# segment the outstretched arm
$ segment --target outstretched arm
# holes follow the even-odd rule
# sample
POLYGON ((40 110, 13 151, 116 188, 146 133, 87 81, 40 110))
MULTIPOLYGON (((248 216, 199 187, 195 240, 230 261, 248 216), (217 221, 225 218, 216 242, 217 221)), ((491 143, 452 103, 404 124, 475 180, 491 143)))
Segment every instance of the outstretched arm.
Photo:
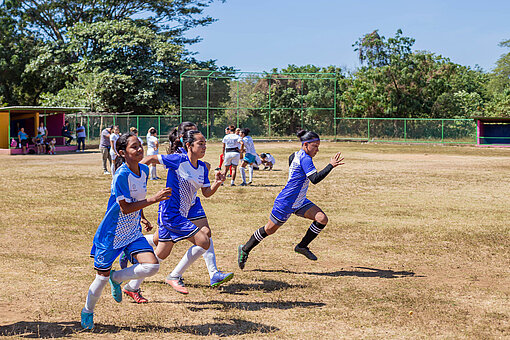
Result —
POLYGON ((323 180, 336 166, 344 164, 343 160, 344 158, 342 157, 340 152, 339 152, 334 156, 332 157, 330 163, 323 169, 319 172, 316 172, 308 177, 310 181, 314 184, 316 184, 323 180))
POLYGON ((134 202, 128 202, 124 199, 119 201, 120 210, 121 210, 123 214, 129 214, 142 209, 150 205, 170 198, 172 190, 171 188, 165 188, 160 190, 160 191, 150 198, 134 202))
POLYGON ((143 164, 150 165, 154 165, 159 164, 159 162, 158 155, 152 155, 144 157, 140 163, 143 164))

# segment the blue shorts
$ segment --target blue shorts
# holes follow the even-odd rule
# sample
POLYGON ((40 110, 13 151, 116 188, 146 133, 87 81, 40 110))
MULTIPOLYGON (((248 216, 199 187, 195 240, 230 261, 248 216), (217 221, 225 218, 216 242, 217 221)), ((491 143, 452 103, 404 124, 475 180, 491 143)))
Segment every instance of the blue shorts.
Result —
POLYGON ((243 159, 245 161, 250 164, 255 163, 256 161, 256 155, 252 154, 246 153, 243 159))
POLYGON ((306 198, 305 199, 300 207, 295 209, 290 208, 283 211, 279 209, 274 205, 270 215, 270 220, 274 223, 279 226, 283 225, 290 217, 293 213, 294 214, 300 217, 304 217, 305 212, 309 209, 316 205, 313 202, 306 198))
POLYGON ((189 238, 196 234, 200 229, 188 219, 180 215, 172 219, 171 224, 164 224, 159 226, 158 232, 159 242, 177 242, 181 240, 189 238))
POLYGON ((93 245, 91 251, 90 256, 94 258, 94 269, 102 271, 107 271, 111 269, 113 263, 120 254, 124 252, 129 256, 132 263, 133 263, 133 256, 139 253, 148 252, 154 253, 153 249, 148 242, 145 237, 141 237, 124 247, 116 249, 104 249, 98 248, 93 245))
POLYGON ((206 218, 206 215, 204 210, 201 204, 200 198, 196 196, 195 204, 192 205, 188 213, 187 218, 191 221, 206 218))

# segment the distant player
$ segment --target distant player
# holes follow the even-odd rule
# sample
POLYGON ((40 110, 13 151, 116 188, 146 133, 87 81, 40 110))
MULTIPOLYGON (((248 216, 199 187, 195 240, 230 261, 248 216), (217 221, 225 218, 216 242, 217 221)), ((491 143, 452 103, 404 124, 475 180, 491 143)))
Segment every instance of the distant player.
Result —
POLYGON ((269 153, 262 153, 261 152, 260 157, 261 162, 264 166, 263 170, 272 170, 273 167, 275 163, 275 158, 269 153))
POLYGON ((316 238, 328 222, 328 218, 322 210, 312 202, 306 198, 309 182, 316 184, 325 178, 333 168, 344 163, 340 152, 333 156, 329 164, 318 173, 311 159, 319 152, 320 138, 316 133, 309 131, 301 130, 297 134, 302 144, 301 149, 290 156, 289 163, 290 164, 288 181, 286 185, 276 198, 269 219, 266 225, 256 230, 246 244, 238 246, 238 264, 241 269, 244 269, 250 251, 262 241, 266 237, 276 232, 280 226, 284 224, 292 214, 312 220, 313 222, 299 244, 295 246, 294 250, 311 260, 317 260, 317 257, 309 250, 308 246, 312 240, 316 238))
POLYGON ((252 183, 253 178, 254 162, 256 165, 256 157, 257 155, 254 144, 253 139, 249 136, 250 130, 249 128, 243 128, 240 135, 242 139, 243 144, 242 145, 241 153, 245 153, 240 169, 242 178, 241 186, 245 186, 252 183), (249 169, 249 180, 247 184, 246 180, 246 175, 245 171, 247 164, 249 169))
POLYGON ((237 167, 239 163, 240 159, 240 151, 241 147, 242 139, 239 135, 235 134, 236 130, 234 126, 230 126, 227 133, 224 137, 222 141, 223 145, 224 163, 224 168, 223 173, 225 177, 227 172, 230 167, 232 168, 231 186, 235 186, 235 180, 237 172, 237 167))
MULTIPOLYGON (((130 133, 120 136, 116 144, 118 156, 117 161, 117 171, 114 176, 111 186, 111 195, 108 202, 107 211, 95 234, 91 254, 94 258, 94 267, 97 271, 96 277, 89 289, 85 305, 81 313, 81 324, 83 328, 90 329, 94 328, 93 317, 94 309, 106 284, 110 282, 112 295, 117 303, 122 301, 121 283, 126 280, 139 279, 154 275, 159 270, 159 265, 152 249, 141 232, 140 222, 143 217, 143 208, 158 202, 168 200, 171 194, 171 189, 167 188, 161 190, 151 198, 146 199, 146 187, 148 175, 148 166, 139 163, 143 157, 143 150, 136 136, 130 133), (117 271, 110 270, 115 259, 123 252, 129 253, 138 263, 130 267, 117 271)), ((139 294, 139 290, 131 293, 139 294)))

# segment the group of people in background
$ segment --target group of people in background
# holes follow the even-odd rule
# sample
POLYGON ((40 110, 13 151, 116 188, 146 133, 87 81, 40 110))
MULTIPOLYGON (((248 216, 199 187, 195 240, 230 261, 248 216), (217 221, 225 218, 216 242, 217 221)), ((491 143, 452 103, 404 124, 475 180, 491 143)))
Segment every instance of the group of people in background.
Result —
MULTIPOLYGON (((112 136, 118 133, 118 127, 113 126, 104 130, 114 149, 117 170, 114 174, 106 213, 95 234, 91 251, 97 273, 88 291, 84 307, 81 312, 81 326, 86 329, 94 329, 94 310, 104 288, 109 282, 112 296, 116 302, 121 302, 123 293, 138 303, 148 303, 147 299, 141 295, 141 286, 145 278, 155 275, 159 271, 161 263, 169 256, 176 242, 187 239, 193 244, 164 281, 179 293, 189 294, 183 280, 183 273, 198 259, 203 256, 209 273, 210 285, 215 287, 232 279, 235 273, 224 273, 217 268, 211 229, 198 194, 199 189, 204 197, 211 197, 225 181, 227 168, 239 164, 241 151, 245 154, 241 168, 254 164, 256 152, 247 129, 241 129, 241 136, 235 137, 235 129, 230 128, 224 139, 224 170, 215 172, 213 184, 209 179, 210 164, 200 160, 205 156, 207 140, 194 123, 184 121, 169 134, 170 149, 167 155, 157 153, 159 144, 152 141, 153 154, 145 156, 141 141, 134 130, 117 137, 112 136), (168 170, 166 184, 156 195, 146 199, 150 165, 163 164, 168 170), (143 235, 142 226, 149 232, 153 226, 145 217, 143 209, 158 202, 158 230, 153 234, 143 235), (112 270, 113 264, 119 256, 120 270, 112 270)), ((337 166, 343 164, 343 158, 339 152, 332 157, 330 162, 321 172, 316 170, 312 160, 319 150, 320 138, 315 132, 301 130, 297 135, 301 142, 301 149, 289 156, 289 176, 286 185, 276 198, 267 224, 256 230, 246 243, 238 247, 237 263, 240 269, 244 269, 249 253, 266 237, 272 234, 294 214, 313 221, 300 243, 293 250, 311 260, 318 260, 308 247, 326 225, 328 220, 324 212, 306 197, 309 182, 316 184, 322 180, 337 166)), ((271 168, 273 164, 266 153, 267 168, 271 168)), ((156 134, 152 127, 147 134, 152 137, 156 134)))
POLYGON ((237 173, 237 167, 242 160, 240 169, 242 180, 241 186, 246 186, 252 184, 253 180, 253 173, 254 169, 258 169, 258 165, 264 164, 264 170, 272 170, 275 160, 273 156, 268 153, 263 153, 259 156, 256 151, 252 137, 250 137, 250 128, 238 128, 231 125, 225 128, 225 135, 222 140, 223 146, 222 153, 220 156, 220 164, 218 169, 222 171, 225 177, 228 171, 231 178, 230 186, 235 186, 235 181, 237 173), (248 182, 246 179, 246 170, 247 166, 249 175, 248 182), (222 164, 224 167, 222 170, 222 164))

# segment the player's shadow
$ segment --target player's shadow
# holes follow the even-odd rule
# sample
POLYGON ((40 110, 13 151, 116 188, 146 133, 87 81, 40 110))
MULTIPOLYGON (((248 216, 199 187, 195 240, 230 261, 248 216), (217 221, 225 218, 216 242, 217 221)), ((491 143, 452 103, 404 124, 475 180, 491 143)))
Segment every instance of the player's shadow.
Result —
POLYGON ((252 184, 248 186, 252 187, 282 187, 282 185, 272 184, 252 184))
POLYGON ((91 331, 83 330, 79 322, 34 322, 22 321, 10 325, 0 326, 0 336, 15 336, 19 338, 65 338, 70 337, 80 332, 91 332, 97 334, 112 334, 127 331, 137 333, 186 333, 199 336, 209 336, 226 337, 249 334, 265 334, 278 331, 278 328, 271 326, 240 319, 224 319, 214 318, 216 322, 196 325, 187 325, 175 327, 164 327, 152 325, 144 325, 132 327, 121 327, 110 325, 96 324, 94 330, 91 331))
POLYGON ((320 276, 339 277, 345 276, 366 277, 376 277, 388 279, 408 277, 425 277, 422 275, 418 275, 411 271, 396 271, 365 267, 353 267, 360 270, 343 270, 331 272, 299 272, 283 269, 277 269, 273 270, 269 269, 255 269, 252 271, 264 272, 279 273, 296 274, 300 274, 320 276))
MULTIPOLYGON (((205 310, 217 310, 217 311, 233 309, 248 311, 259 311, 265 309, 272 309, 287 310, 295 308, 316 308, 325 306, 325 303, 320 303, 304 301, 279 301, 275 302, 249 301, 239 302, 214 300, 208 301, 173 301, 165 302, 171 304, 179 304, 190 305, 186 307, 191 311, 198 312, 205 310)), ((158 303, 165 303, 162 301, 158 303)))

